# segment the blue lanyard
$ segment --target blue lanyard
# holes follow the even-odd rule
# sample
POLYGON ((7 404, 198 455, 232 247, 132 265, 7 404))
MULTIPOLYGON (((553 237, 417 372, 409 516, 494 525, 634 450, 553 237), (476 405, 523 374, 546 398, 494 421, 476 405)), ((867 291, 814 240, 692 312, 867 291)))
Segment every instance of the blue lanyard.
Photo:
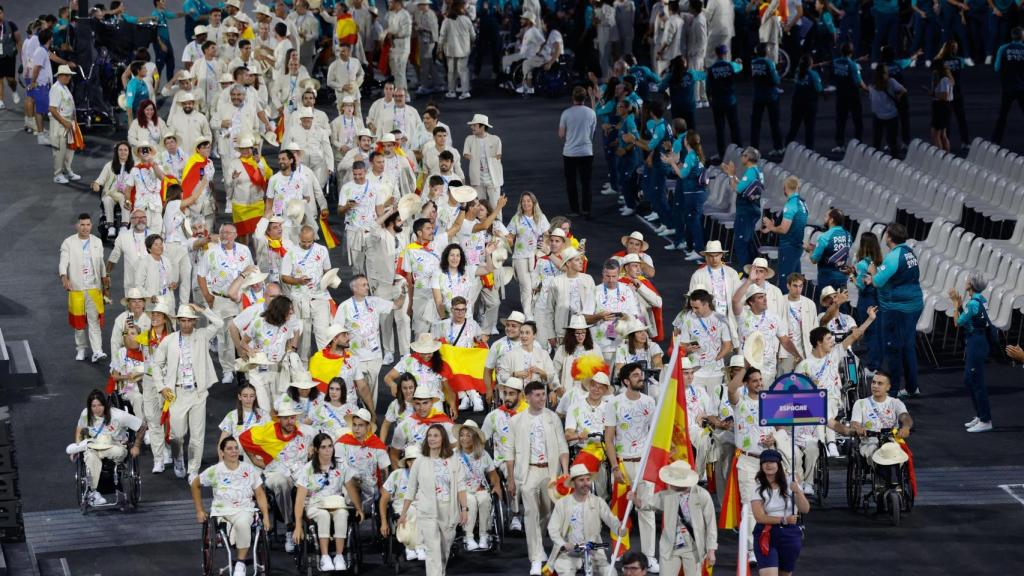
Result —
POLYGON ((305 262, 315 248, 315 244, 313 247, 311 247, 299 262, 299 266, 303 266, 305 262))
POLYGON ((698 321, 703 330, 710 339, 711 337, 711 333, 709 329, 701 316, 697 316, 698 321))
POLYGON ((252 421, 256 414, 255 410, 253 410, 250 414, 245 423, 244 426, 248 429, 252 421))
MULTIPOLYGON (((602 287, 604 291, 603 304, 607 306, 608 300, 608 290, 606 285, 603 285, 602 287)), ((615 297, 618 301, 619 297, 619 286, 617 285, 615 289, 616 296, 615 297)))

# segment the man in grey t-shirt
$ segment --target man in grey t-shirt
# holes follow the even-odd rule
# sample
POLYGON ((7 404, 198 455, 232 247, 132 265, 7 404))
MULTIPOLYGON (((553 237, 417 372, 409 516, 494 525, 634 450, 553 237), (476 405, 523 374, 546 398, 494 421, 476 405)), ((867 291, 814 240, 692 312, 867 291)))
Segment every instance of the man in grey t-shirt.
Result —
POLYGON ((585 88, 578 86, 572 92, 573 105, 562 113, 559 124, 559 137, 564 140, 563 151, 563 163, 571 216, 578 216, 580 212, 580 198, 582 195, 582 214, 589 219, 591 215, 591 192, 590 185, 593 162, 593 140, 597 125, 596 115, 593 109, 585 104, 587 96, 585 88))

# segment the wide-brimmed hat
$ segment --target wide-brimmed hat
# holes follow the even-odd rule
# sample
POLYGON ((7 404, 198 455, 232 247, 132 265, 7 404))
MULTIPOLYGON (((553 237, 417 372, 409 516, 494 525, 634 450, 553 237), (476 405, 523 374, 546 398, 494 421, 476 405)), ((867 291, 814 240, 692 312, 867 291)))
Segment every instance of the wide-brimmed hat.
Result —
POLYGON ((196 98, 194 94, 190 92, 183 93, 178 99, 178 104, 182 104, 186 102, 195 102, 196 98))
POLYGON ((263 283, 268 277, 267 273, 260 271, 256 271, 254 272, 250 272, 245 278, 242 283, 242 288, 245 288, 263 283))
POLYGON ((391 144, 397 143, 397 139, 396 139, 395 135, 389 132, 384 134, 379 138, 378 142, 382 144, 385 143, 393 143, 391 144))
POLYGON ((503 386, 521 392, 523 391, 524 385, 523 381, 517 377, 508 377, 504 382, 500 382, 498 386, 503 386))
POLYGON ((255 13, 259 15, 271 16, 273 15, 269 7, 270 6, 265 5, 261 3, 257 2, 255 6, 255 13))
POLYGON ((531 23, 532 24, 536 24, 535 17, 529 12, 525 11, 520 15, 520 20, 525 20, 531 23))
POLYGON ((572 480, 578 477, 583 476, 588 476, 592 474, 592 473, 585 465, 581 464, 575 464, 570 467, 569 473, 569 479, 572 480))
POLYGON ((299 83, 299 86, 302 93, 304 93, 311 90, 315 92, 319 91, 321 86, 320 81, 314 78, 306 78, 299 83))
POLYGON ((395 536, 398 541, 407 547, 413 547, 419 542, 419 534, 416 517, 416 508, 412 507, 406 517, 405 524, 398 523, 395 532, 395 536))
POLYGON ((337 495, 330 495, 321 500, 318 506, 320 508, 329 511, 338 510, 346 507, 346 503, 344 497, 337 495))
POLYGON ((202 135, 198 136, 194 142, 194 149, 196 150, 203 144, 212 144, 212 140, 208 136, 202 135))
POLYGON ((279 147, 281 143, 279 143, 276 135, 273 131, 267 130, 261 135, 263 140, 272 147, 279 147))
POLYGON ((128 300, 136 299, 140 299, 144 300, 147 299, 147 295, 139 288, 135 287, 130 287, 127 291, 124 297, 120 298, 120 303, 123 307, 128 305, 128 300))
POLYGON ((317 382, 310 377, 302 377, 300 378, 289 382, 288 387, 296 388, 301 390, 305 389, 306 390, 314 388, 318 386, 317 382))
POLYGON ((690 488, 696 485, 699 480, 699 475, 692 469, 687 461, 683 460, 678 460, 670 464, 661 468, 658 473, 659 479, 667 485, 682 488, 690 488))
POLYGON ((705 256, 708 254, 724 254, 729 251, 724 250, 720 241, 717 240, 708 241, 704 250, 699 253, 705 256))
POLYGON ((456 202, 463 203, 469 202, 478 198, 478 194, 476 190, 470 186, 464 185, 449 188, 449 192, 456 201, 456 202))
POLYGON ((280 406, 276 411, 277 418, 281 418, 301 415, 303 413, 290 398, 285 401, 282 401, 280 406))
POLYGON ((421 447, 417 444, 411 444, 404 449, 402 456, 400 459, 400 463, 404 465, 408 460, 414 459, 418 458, 422 456, 421 447))
POLYGON ((589 388, 591 384, 596 383, 603 385, 606 387, 605 395, 610 394, 612 391, 611 383, 609 375, 604 372, 597 372, 592 377, 581 381, 581 385, 583 389, 589 392, 589 388))
POLYGON ((562 258, 562 262, 561 267, 565 267, 568 262, 583 255, 579 250, 570 246, 562 250, 560 257, 562 258))
POLYGON ((500 320, 503 326, 509 322, 515 322, 521 324, 526 323, 526 318, 523 312, 517 310, 510 313, 507 317, 500 320))
POLYGON ((453 436, 458 440, 461 430, 466 429, 472 430, 480 440, 481 444, 485 443, 486 440, 478 424, 474 421, 470 419, 461 424, 458 424, 453 427, 453 436))
POLYGON ((730 357, 728 368, 745 368, 746 366, 744 356, 737 354, 730 357))
POLYGON ((223 35, 232 34, 239 34, 239 31, 237 27, 233 26, 227 26, 221 31, 223 35))
POLYGON ((826 305, 824 303, 825 298, 833 296, 840 291, 831 286, 825 286, 821 291, 819 298, 819 302, 822 306, 826 305))
POLYGON ((372 139, 374 136, 370 130, 366 128, 360 128, 355 134, 356 139, 363 137, 368 137, 372 139))
POLYGON ((743 344, 743 357, 750 366, 759 370, 763 370, 763 358, 766 345, 764 334, 759 331, 753 331, 746 339, 743 344))
POLYGON ((570 478, 568 474, 565 474, 551 479, 548 483, 547 488, 548 495, 552 502, 556 502, 562 498, 572 493, 572 488, 569 482, 570 478))
POLYGON ((767 259, 760 257, 758 257, 750 264, 744 266, 744 272, 749 275, 753 268, 765 268, 767 271, 766 279, 774 278, 775 272, 771 267, 770 269, 767 259))
POLYGON ((262 366, 267 366, 271 364, 269 359, 265 352, 260 351, 249 355, 248 359, 242 358, 236 358, 234 369, 235 372, 246 372, 254 368, 262 366))
POLYGON ((624 336, 627 336, 633 333, 647 330, 646 325, 637 318, 625 317, 616 323, 616 332, 624 336))
POLYGON ((399 217, 402 221, 407 221, 419 213, 422 207, 421 197, 414 193, 409 193, 399 199, 397 209, 398 209, 399 217))
POLYGON ((218 83, 234 83, 234 78, 231 73, 225 72, 220 75, 218 79, 218 83))
POLYGON ((70 66, 66 65, 60 65, 55 75, 57 76, 64 75, 74 75, 75 73, 70 66))
POLYGON ((424 386, 417 386, 416 390, 415 390, 413 395, 413 399, 426 400, 432 400, 436 401, 440 400, 439 396, 424 386))
POLYGON ((571 316, 570 321, 567 327, 568 329, 577 330, 586 330, 591 327, 586 323, 586 320, 584 316, 580 314, 576 314, 571 316))
POLYGON ((173 322, 175 318, 173 311, 169 302, 161 300, 155 303, 148 311, 151 313, 161 313, 165 315, 167 319, 173 322))
POLYGON ((695 370, 699 368, 698 364, 692 360, 691 360, 689 356, 684 356, 681 360, 681 366, 680 366, 682 370, 695 370))
POLYGON ((767 293, 765 289, 755 284, 751 284, 744 295, 743 300, 745 304, 752 298, 757 295, 762 294, 766 295, 767 293))
POLYGON ((345 415, 344 418, 347 426, 351 431, 352 427, 352 421, 355 417, 368 423, 369 427, 369 431, 368 435, 371 435, 375 433, 377 429, 376 424, 374 424, 372 416, 366 408, 360 408, 353 413, 345 415))
POLYGON ((194 29, 192 34, 196 36, 206 34, 208 33, 208 28, 204 25, 197 25, 194 29))
POLYGON ((99 451, 104 451, 112 448, 116 446, 111 436, 105 434, 92 439, 88 443, 88 448, 99 451))
POLYGON ((483 125, 489 128, 494 128, 489 122, 488 116, 481 114, 474 114, 471 120, 467 122, 467 125, 471 125, 478 124, 483 125))
POLYGON ((410 348, 415 352, 422 354, 431 354, 440 349, 441 343, 428 333, 423 332, 419 334, 415 340, 410 344, 410 348))
POLYGON ((344 96, 339 103, 339 105, 344 105, 348 104, 351 105, 355 105, 356 101, 354 97, 353 97, 349 95, 348 96, 344 96))
POLYGON ((642 245, 641 251, 646 251, 650 248, 649 242, 646 241, 642 233, 638 231, 632 231, 629 235, 625 235, 621 237, 620 242, 626 248, 628 240, 632 239, 640 241, 642 245))
POLYGON ((285 146, 282 150, 302 153, 304 151, 302 147, 297 141, 291 140, 285 146))
POLYGON ((286 202, 285 213, 286 217, 290 220, 301 220, 305 214, 306 202, 301 199, 293 199, 286 202))
POLYGON ((324 290, 337 288, 341 285, 342 281, 339 275, 339 268, 332 268, 325 272, 319 282, 320 288, 324 290))
POLYGON ((166 142, 167 139, 173 138, 177 143, 178 139, 177 134, 173 130, 169 130, 162 134, 160 138, 160 142, 166 142))
POLYGON ((646 276, 653 276, 655 271, 654 267, 646 261, 638 254, 634 253, 630 253, 618 259, 620 264, 623 268, 630 264, 640 264, 642 274, 646 276))
POLYGON ((314 118, 314 112, 312 108, 306 107, 298 109, 297 116, 300 120, 301 119, 309 118, 310 119, 314 118))
POLYGON ((236 149, 254 148, 256 144, 252 136, 244 136, 239 138, 238 142, 235 146, 236 149))
POLYGON ((198 317, 192 307, 188 304, 183 304, 178 307, 175 317, 181 319, 181 318, 198 319, 198 317))
POLYGON ((153 151, 157 148, 156 144, 147 139, 148 140, 143 141, 139 141, 132 147, 133 155, 137 157, 137 158, 141 158, 141 151, 144 149, 150 149, 148 150, 153 151))
POLYGON ((909 460, 908 456, 898 444, 894 442, 889 442, 879 447, 872 455, 872 459, 874 463, 884 466, 901 465, 909 460))
POLYGON ((332 342, 337 336, 343 333, 351 333, 348 327, 342 324, 333 323, 329 326, 327 332, 327 341, 328 343, 332 342))

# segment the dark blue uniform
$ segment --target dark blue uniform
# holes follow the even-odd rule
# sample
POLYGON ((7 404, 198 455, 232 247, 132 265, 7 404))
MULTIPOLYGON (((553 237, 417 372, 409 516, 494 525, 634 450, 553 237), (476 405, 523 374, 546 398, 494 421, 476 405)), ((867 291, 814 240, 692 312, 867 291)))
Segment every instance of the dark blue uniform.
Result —
POLYGON ((994 142, 1001 143, 1004 133, 1010 109, 1015 101, 1024 113, 1024 42, 1014 41, 1000 47, 996 55, 994 66, 995 71, 999 73, 1002 85, 1002 100, 993 138, 994 142))
POLYGON ((782 148, 781 130, 779 120, 779 96, 777 88, 781 82, 774 63, 765 57, 757 57, 751 63, 751 75, 754 86, 751 135, 751 145, 756 148, 760 148, 760 129, 762 117, 766 108, 769 116, 769 123, 772 134, 773 150, 778 150, 782 148))
POLYGON ((833 60, 833 81, 836 87, 836 147, 843 147, 845 143, 845 130, 848 117, 852 117, 854 128, 854 137, 861 141, 863 137, 863 113, 860 95, 860 87, 862 83, 859 63, 847 57, 841 57, 833 60))
POLYGON ((741 146, 741 135, 738 117, 734 82, 736 77, 742 70, 742 66, 738 63, 725 60, 718 60, 707 69, 707 90, 709 101, 713 114, 716 131, 716 141, 719 157, 724 157, 726 145, 725 134, 725 124, 727 120, 732 143, 741 146))

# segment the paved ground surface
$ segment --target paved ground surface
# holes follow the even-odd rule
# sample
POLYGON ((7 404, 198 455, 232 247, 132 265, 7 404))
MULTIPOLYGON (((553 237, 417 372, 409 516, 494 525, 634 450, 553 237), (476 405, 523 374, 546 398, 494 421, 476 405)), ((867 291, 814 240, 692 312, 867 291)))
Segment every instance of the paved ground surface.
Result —
MULTIPOLYGON (((98 213, 99 199, 83 185, 63 187, 50 183, 51 154, 21 132, 20 116, 0 112, 0 206, 0 235, 5 247, 0 256, 0 326, 8 339, 28 339, 46 383, 29 397, 6 396, 13 406, 23 502, 31 542, 39 544, 44 574, 61 574, 61 558, 73 574, 188 574, 199 570, 198 526, 190 523, 185 484, 168 473, 157 477, 144 473, 144 506, 137 514, 104 513, 84 519, 74 511, 73 468, 62 456, 87 391, 104 383, 105 367, 75 362, 72 332, 67 328, 64 296, 56 276, 58 242, 73 231, 74 217, 81 212, 98 213), (84 550, 81 541, 97 538, 84 550)), ((801 573, 920 574, 1024 574, 1024 560, 1018 537, 1024 526, 1024 472, 1017 457, 1024 430, 1018 419, 1024 404, 1020 369, 996 364, 988 372, 997 432, 982 436, 967 436, 960 427, 971 409, 958 372, 934 372, 922 377, 923 397, 907 402, 917 424, 912 443, 921 473, 921 504, 898 529, 890 528, 884 519, 852 514, 844 509, 841 490, 835 489, 825 509, 809 515, 806 545, 800 564, 801 573)), ((535 191, 549 217, 567 210, 555 125, 565 102, 540 99, 522 101, 479 86, 470 102, 442 102, 442 116, 459 144, 468 132, 464 124, 474 112, 487 113, 505 143, 506 191, 514 200, 522 190, 535 191)), ((618 238, 634 229, 646 230, 639 219, 619 217, 613 197, 597 196, 593 220, 577 223, 576 235, 587 239, 592 264, 598 267, 602 257, 618 249, 618 238)), ((978 68, 965 72, 965 89, 972 135, 989 136, 998 106, 998 87, 991 72, 978 68)), ((693 268, 654 240, 652 253, 658 266, 657 285, 666 301, 666 319, 674 317, 693 268)), ((450 566, 453 574, 526 573, 523 540, 513 539, 501 554, 466 555, 450 566)), ((87 134, 90 150, 76 157, 75 170, 90 180, 110 155, 113 139, 87 134)), ((914 136, 927 136, 928 105, 919 87, 927 82, 926 70, 910 70, 914 136)), ((212 439, 215 425, 233 402, 233 386, 216 386, 211 395, 207 429, 212 439)), ((831 100, 819 106, 818 147, 832 146, 833 105, 831 100)), ((720 573, 733 570, 734 535, 723 534, 720 573)), ((36 7, 20 3, 7 6, 7 17, 21 24, 36 7)), ((707 143, 713 142, 710 113, 702 109, 697 115, 707 143)), ((1024 150, 1024 132, 1010 129, 1006 145, 1018 152, 1024 150)), ((274 573, 292 573, 291 560, 276 552, 274 573)), ((740 88, 742 117, 749 118, 749 85, 740 88)), ((501 314, 511 311, 517 295, 512 293, 501 314)), ((368 556, 370 568, 379 567, 379 557, 368 556)), ((144 455, 144 470, 152 464, 144 455)), ((121 285, 118 271, 113 286, 121 285)))

